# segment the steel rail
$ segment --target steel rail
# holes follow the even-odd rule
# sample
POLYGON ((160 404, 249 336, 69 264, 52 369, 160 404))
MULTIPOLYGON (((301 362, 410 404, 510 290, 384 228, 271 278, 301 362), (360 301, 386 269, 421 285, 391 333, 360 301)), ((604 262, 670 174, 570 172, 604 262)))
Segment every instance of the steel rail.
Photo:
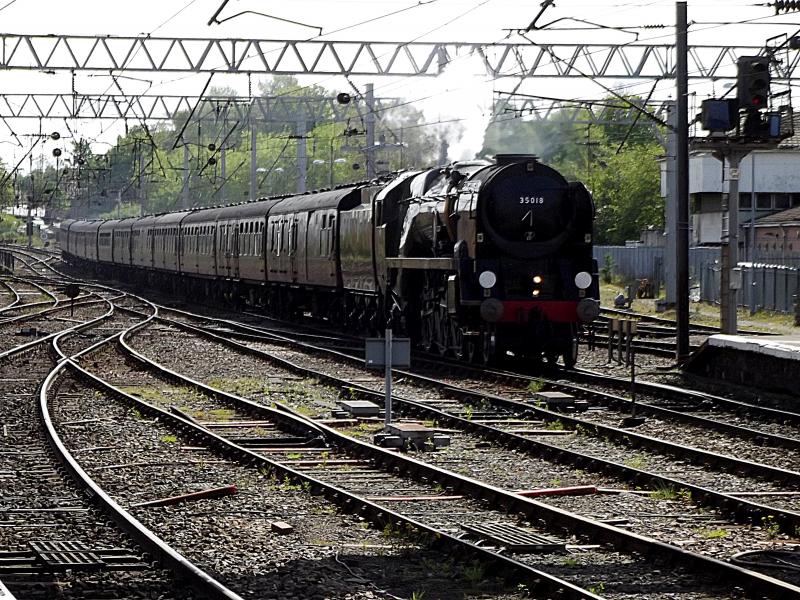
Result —
MULTIPOLYGON (((722 467, 732 472, 749 472, 764 477, 774 478, 778 481, 794 483, 800 485, 800 472, 783 469, 698 449, 639 434, 630 430, 617 428, 588 421, 514 400, 476 390, 454 386, 424 375, 401 369, 393 369, 396 373, 417 382, 432 386, 460 397, 473 399, 479 401, 485 399, 514 410, 532 413, 548 422, 557 420, 580 426, 596 435, 627 442, 637 442, 633 445, 651 448, 669 453, 714 467, 722 467)), ((364 359, 340 351, 304 343, 276 333, 270 333, 276 337, 291 342, 300 347, 334 356, 361 365, 364 359)), ((631 402, 626 399, 552 380, 545 382, 555 387, 572 390, 584 397, 612 400, 616 402, 631 402)), ((726 424, 725 428, 743 435, 764 436, 770 435, 726 424)), ((674 418, 691 419, 701 419, 675 411, 674 418)), ((235 323, 228 320, 203 317, 208 320, 215 320, 231 326, 235 323)), ((174 309, 169 309, 176 313, 191 314, 174 309)), ((706 419, 706 424, 716 424, 717 422, 706 419)), ((246 325, 237 324, 240 329, 247 329, 246 325)), ((669 409, 661 409, 663 415, 669 409)), ((777 442, 778 436, 772 438, 777 442)))
MULTIPOLYGON (((585 518, 490 485, 425 463, 347 436, 321 423, 315 424, 327 433, 326 439, 335 440, 339 446, 346 448, 358 456, 370 458, 379 466, 388 465, 405 473, 427 481, 450 481, 450 486, 462 493, 468 493, 475 499, 493 499, 507 511, 525 514, 528 518, 542 521, 553 527, 563 528, 572 533, 584 534, 608 541, 618 549, 641 553, 647 555, 656 550, 689 567, 697 567, 699 562, 703 569, 718 569, 721 565, 732 566, 715 559, 692 553, 676 547, 585 518)), ((343 389, 363 391, 377 399, 380 393, 309 368, 299 366, 287 360, 264 353, 270 356, 275 362, 293 370, 331 383, 343 389)), ((162 372, 186 385, 192 385, 192 380, 163 367, 155 361, 131 349, 132 354, 156 371, 162 372)), ((747 580, 752 571, 744 573, 736 571, 729 574, 744 585, 757 589, 759 584, 747 580)), ((680 486, 693 489, 699 494, 715 494, 715 492, 695 486, 680 486)), ((779 587, 787 586, 794 593, 800 593, 800 588, 778 581, 779 587)), ((422 404, 400 399, 404 403, 423 410, 427 408, 422 404)), ((281 408, 301 418, 308 420, 280 403, 276 403, 281 408)), ((794 514, 791 518, 795 524, 800 524, 800 514, 794 514)), ((749 510, 759 506, 747 502, 749 510)), ((159 317, 162 322, 180 323, 159 317)), ((645 472, 639 472, 644 476, 659 477, 645 472)), ((724 497, 725 501, 736 500, 731 497, 724 497)), ((626 468, 621 465, 609 464, 619 468, 626 468)), ((771 510, 770 514, 775 515, 778 511, 771 510)))
MULTIPOLYGON (((597 472, 609 472, 622 479, 641 485, 646 482, 656 487, 684 488, 693 492, 693 496, 705 505, 716 508, 740 522, 751 522, 760 523, 761 518, 771 516, 777 520, 784 531, 792 534, 800 524, 800 513, 779 509, 692 484, 681 480, 673 479, 533 440, 486 425, 478 424, 418 402, 393 394, 400 406, 408 408, 412 414, 440 420, 447 419, 449 423, 461 427, 512 448, 520 448, 539 456, 543 452, 563 463, 592 466, 597 472)), ((361 395, 379 403, 383 402, 383 394, 359 384, 301 366, 262 350, 228 339, 223 335, 182 322, 159 317, 164 322, 231 346, 255 356, 259 356, 292 371, 307 374, 338 387, 356 391, 361 395)), ((399 374, 428 383, 462 398, 466 395, 478 400, 488 396, 485 394, 453 387, 429 378, 397 369, 399 374)), ((294 345, 318 352, 331 354, 360 363, 355 357, 333 350, 311 346, 295 341, 294 345)), ((549 421, 569 419, 564 414, 537 408, 542 414, 537 415, 549 421)), ((514 403, 512 409, 530 412, 536 408, 530 405, 496 397, 499 400, 514 403)), ((227 322, 223 319, 200 317, 207 320, 227 322)), ((629 430, 616 430, 625 435, 629 430)), ((168 309, 189 315, 184 311, 168 309)), ((245 329, 250 326, 239 325, 245 329)), ((721 456, 711 453, 713 457, 721 456)))
POLYGON ((0 281, 0 285, 2 285, 11 293, 14 298, 12 302, 0 308, 0 312, 4 311, 13 307, 21 302, 21 297, 17 291, 2 278, 0 281))
MULTIPOLYGON (((327 499, 336 503, 346 510, 368 516, 379 526, 401 524, 426 533, 431 544, 435 546, 442 546, 459 553, 467 553, 498 568, 503 574, 512 574, 515 581, 520 581, 520 576, 533 587, 548 593, 561 593, 565 598, 586 599, 599 599, 600 597, 554 576, 432 528, 392 510, 301 472, 236 444, 181 416, 166 411, 129 394, 91 373, 74 360, 63 361, 98 387, 129 405, 136 406, 142 413, 156 416, 163 422, 185 432, 193 438, 203 440, 211 450, 233 456, 243 464, 248 466, 259 465, 297 482, 307 482, 313 494, 324 494, 327 499)), ((129 347, 122 338, 146 326, 147 322, 143 321, 80 352, 78 358, 96 350, 116 338, 122 347, 129 347)), ((290 411, 281 410, 284 419, 289 418, 311 430, 320 431, 327 438, 333 431, 290 411)), ((273 416, 275 410, 212 388, 215 396, 233 401, 243 400, 247 408, 273 416)), ((169 378, 177 377, 186 385, 206 386, 158 365, 157 369, 169 378)), ((131 348, 130 350, 140 363, 148 365, 157 365, 131 348)))
MULTIPOLYGON (((61 338, 92 326, 101 319, 96 319, 61 332, 52 339, 52 347, 62 357, 45 379, 40 388, 39 401, 40 417, 45 427, 49 443, 57 457, 79 486, 86 490, 91 497, 108 516, 136 542, 158 559, 160 563, 167 566, 179 576, 191 581, 192 585, 211 597, 227 600, 244 600, 240 595, 234 593, 173 549, 113 500, 85 471, 66 447, 58 434, 49 412, 49 392, 68 367, 75 369, 79 373, 83 373, 82 369, 75 364, 72 359, 64 354, 57 344, 61 338)), ((108 318, 114 311, 113 303, 109 301, 109 311, 101 318, 108 318)), ((116 334, 97 343, 104 344, 116 337, 116 334)), ((154 316, 158 309, 154 307, 154 316)))
MULTIPOLYGON (((635 385, 638 390, 643 392, 661 396, 663 398, 679 401, 692 400, 696 405, 707 404, 712 404, 739 414, 749 414, 765 418, 775 422, 800 425, 800 413, 771 407, 752 404, 745 402, 694 390, 686 390, 664 383, 637 380, 635 385)), ((575 369, 569 374, 586 382, 629 389, 630 385, 629 379, 603 374, 584 369, 575 369)), ((778 444, 782 438, 779 435, 777 440, 769 434, 758 432, 762 435, 778 444)), ((690 414, 686 416, 692 419, 704 418, 690 414)), ((637 402, 637 406, 653 406, 646 403, 637 402)))

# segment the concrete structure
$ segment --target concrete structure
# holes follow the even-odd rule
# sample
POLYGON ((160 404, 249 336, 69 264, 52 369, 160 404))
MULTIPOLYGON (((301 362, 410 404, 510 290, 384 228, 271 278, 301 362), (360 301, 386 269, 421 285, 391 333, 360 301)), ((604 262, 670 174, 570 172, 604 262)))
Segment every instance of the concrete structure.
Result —
POLYGON ((799 384, 800 348, 800 336, 751 336, 718 334, 710 337, 683 367, 686 371, 706 377, 720 379, 736 385, 745 385, 786 394, 795 394, 799 384))
POLYGON ((754 239, 754 253, 758 261, 779 264, 791 264, 795 266, 800 263, 800 205, 757 219, 754 226, 749 223, 743 225, 747 239, 754 239))
MULTIPOLYGON (((777 238, 769 241, 769 253, 766 239, 761 239, 761 255, 751 224, 765 217, 800 206, 800 118, 795 118, 794 128, 797 133, 781 142, 777 149, 753 151, 741 161, 738 175, 739 199, 738 219, 740 228, 738 257, 740 261, 760 262, 781 257, 777 238)), ((690 158, 689 181, 690 205, 690 246, 720 245, 725 215, 722 208, 724 195, 728 193, 731 176, 730 167, 707 152, 694 152, 690 158)), ((666 197, 668 185, 668 161, 661 160, 661 194, 666 197)), ((762 237, 774 237, 775 231, 764 229, 762 237)), ((798 243, 792 242, 793 249, 798 243)), ((784 249, 788 249, 788 240, 784 249)))
MULTIPOLYGON (((745 225, 773 213, 800 206, 800 140, 792 136, 779 149, 753 152, 742 161, 739 174, 739 220, 745 230, 739 241, 743 247, 740 256, 742 260, 759 260, 758 256, 753 254, 753 241, 747 234, 745 225)), ((720 244, 723 220, 722 199, 727 192, 730 175, 729 168, 709 153, 694 153, 690 159, 690 245, 715 245, 720 244)), ((662 195, 666 195, 666 165, 662 162, 662 195)))

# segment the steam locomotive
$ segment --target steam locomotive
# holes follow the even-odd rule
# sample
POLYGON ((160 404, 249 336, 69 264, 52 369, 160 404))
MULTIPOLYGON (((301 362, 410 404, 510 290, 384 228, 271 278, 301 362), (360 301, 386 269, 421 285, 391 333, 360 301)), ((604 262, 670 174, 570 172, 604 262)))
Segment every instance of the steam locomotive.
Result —
POLYGON ((293 196, 263 199, 242 204, 115 220, 72 220, 61 223, 60 243, 65 258, 107 277, 126 278, 212 300, 242 303, 291 319, 311 315, 352 331, 380 331, 392 313, 396 329, 404 330, 421 348, 470 360, 488 362, 509 355, 576 364, 578 328, 593 321, 599 313, 597 266, 592 257, 594 205, 584 185, 567 181, 561 174, 529 155, 498 155, 494 163, 484 161, 458 162, 443 168, 405 172, 381 180, 293 196))

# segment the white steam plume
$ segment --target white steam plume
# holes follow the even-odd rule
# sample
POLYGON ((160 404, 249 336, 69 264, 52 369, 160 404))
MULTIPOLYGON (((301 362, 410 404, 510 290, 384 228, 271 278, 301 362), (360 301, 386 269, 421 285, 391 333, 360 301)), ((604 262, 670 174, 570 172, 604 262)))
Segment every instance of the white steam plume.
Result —
POLYGON ((474 158, 483 145, 485 131, 492 115, 493 89, 492 81, 487 81, 483 66, 478 57, 456 59, 448 64, 442 73, 435 78, 426 80, 426 98, 418 103, 428 122, 460 119, 456 122, 444 123, 434 126, 440 138, 448 143, 448 160, 466 160, 474 158))

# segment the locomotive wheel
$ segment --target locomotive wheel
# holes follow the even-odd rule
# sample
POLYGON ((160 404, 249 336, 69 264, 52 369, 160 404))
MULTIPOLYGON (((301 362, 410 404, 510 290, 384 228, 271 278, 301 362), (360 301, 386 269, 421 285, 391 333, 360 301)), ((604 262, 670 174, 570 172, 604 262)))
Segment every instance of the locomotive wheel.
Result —
POLYGON ((423 350, 427 352, 430 351, 434 342, 434 324, 431 314, 423 314, 421 320, 421 328, 420 342, 423 350))
POLYGON ((464 358, 464 339, 462 331, 453 317, 447 321, 450 329, 450 339, 454 355, 460 360, 464 358))
POLYGON ((573 338, 569 343, 567 351, 562 355, 565 367, 570 369, 575 367, 578 357, 578 342, 577 338, 573 338))
POLYGON ((483 363, 488 365, 494 362, 495 357, 496 343, 493 334, 490 332, 484 332, 481 337, 481 358, 483 363))
POLYGON ((435 307, 434 318, 434 331, 436 338, 436 342, 438 353, 442 356, 446 355, 450 346, 450 323, 445 308, 438 305, 435 307))
POLYGON ((551 365, 556 366, 559 356, 559 354, 553 350, 547 350, 544 352, 544 356, 547 362, 551 365))
POLYGON ((423 350, 427 352, 431 350, 437 341, 436 304, 429 289, 423 290, 422 305, 422 309, 420 317, 420 342, 423 350))

